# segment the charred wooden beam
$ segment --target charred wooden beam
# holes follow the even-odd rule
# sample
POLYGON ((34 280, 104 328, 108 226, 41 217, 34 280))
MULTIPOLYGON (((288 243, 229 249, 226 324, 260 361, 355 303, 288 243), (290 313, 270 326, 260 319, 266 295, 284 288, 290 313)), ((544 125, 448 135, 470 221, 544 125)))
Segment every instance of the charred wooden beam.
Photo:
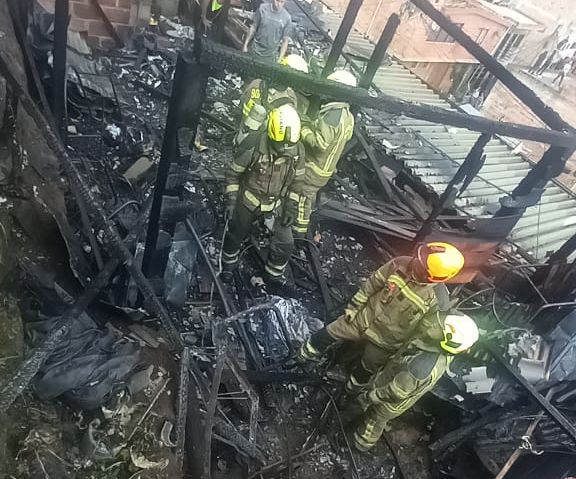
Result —
POLYGON ((457 171, 441 195, 438 202, 416 235, 415 242, 420 242, 431 233, 434 223, 444 209, 451 207, 457 196, 463 192, 478 173, 482 167, 485 161, 484 148, 490 140, 491 136, 483 133, 478 139, 457 171))
POLYGON ((435 123, 453 126, 492 135, 500 135, 565 147, 573 149, 576 145, 576 135, 572 132, 566 133, 510 123, 494 121, 483 117, 469 115, 437 107, 408 102, 384 93, 372 98, 365 89, 349 87, 340 83, 313 78, 309 75, 286 68, 280 65, 273 65, 218 44, 205 40, 199 52, 199 61, 211 66, 216 71, 231 70, 248 76, 261 78, 284 85, 292 86, 302 91, 325 98, 333 98, 366 108, 380 110, 397 115, 402 115, 435 123))
POLYGON ((501 208, 495 213, 494 217, 512 216, 522 214, 529 207, 537 204, 545 190, 547 183, 561 173, 571 150, 556 146, 550 146, 541 159, 528 173, 520 182, 512 192, 510 196, 506 197, 501 200, 501 208))
POLYGON ((503 367, 513 379, 529 393, 529 394, 547 413, 572 439, 576 441, 576 427, 551 403, 549 399, 540 394, 537 389, 524 378, 517 369, 508 362, 496 348, 486 342, 482 345, 503 367))
MULTIPOLYGON (((501 469, 495 479, 504 479, 509 471, 520 457, 525 451, 523 446, 525 437, 529 442, 542 418, 546 415, 542 410, 535 418, 532 422, 527 429, 525 433, 522 437, 522 444, 518 446, 501 469)), ((551 400, 557 389, 553 387, 548 392, 546 396, 546 400, 551 400)))
POLYGON ((537 116, 547 125, 551 128, 558 131, 574 131, 574 128, 562 119, 559 114, 541 100, 536 93, 513 75, 505 66, 500 63, 483 48, 469 37, 465 32, 435 7, 427 0, 410 0, 414 4, 455 40, 461 45, 483 65, 537 116))
POLYGON ((4 56, 0 52, 0 74, 4 77, 19 101, 21 105, 37 126, 40 133, 49 147, 57 157, 68 180, 71 190, 78 201, 82 201, 86 204, 93 223, 93 227, 101 229, 104 233, 107 248, 112 257, 119 258, 121 262, 125 264, 145 300, 145 306, 151 312, 157 315, 160 322, 165 331, 172 346, 181 346, 181 339, 178 331, 172 319, 162 303, 156 295, 150 283, 136 265, 134 257, 123 241, 113 223, 107 219, 106 214, 70 157, 66 148, 59 137, 54 133, 50 125, 28 93, 13 74, 4 56))
POLYGON ((155 252, 161 223, 162 205, 171 165, 179 159, 178 137, 179 129, 185 126, 192 130, 192 138, 195 138, 204 100, 208 78, 208 68, 204 65, 198 65, 194 62, 186 61, 180 55, 177 61, 161 152, 154 189, 152 205, 146 238, 145 249, 142 264, 142 272, 147 276, 151 273, 150 269, 155 252))
POLYGON ((339 28, 335 37, 324 68, 322 74, 325 79, 334 69, 346 43, 350 32, 352 29, 359 11, 364 0, 350 0, 339 28))
POLYGON ((375 75, 382 63, 386 54, 388 48, 393 39, 396 32, 400 24, 400 19, 396 13, 393 13, 389 18, 377 43, 371 57, 366 66, 366 68, 358 86, 362 88, 368 89, 372 83, 375 75))
POLYGON ((186 427, 188 414, 189 392, 189 377, 190 347, 184 347, 181 354, 180 365, 178 395, 177 411, 176 426, 176 448, 175 453, 179 472, 183 470, 185 451, 186 427))
POLYGON ((320 257, 317 247, 314 243, 312 231, 309 229, 307 233, 307 238, 308 240, 306 253, 311 265, 319 287, 324 305, 324 322, 328 323, 330 319, 330 315, 333 309, 333 304, 329 288, 323 273, 320 257))
POLYGON ((27 39, 26 30, 25 26, 23 22, 23 17, 26 18, 26 12, 20 12, 14 1, 9 1, 8 6, 10 10, 10 15, 13 21, 18 42, 24 53, 24 58, 27 67, 32 77, 34 87, 42 105, 42 108, 52 126, 55 127, 54 119, 46 93, 44 89, 31 47, 27 39))
MULTIPOLYGON (((234 317, 237 311, 234 303, 226 291, 215 269, 214 268, 197 232, 191 220, 187 219, 185 223, 187 229, 193 237, 197 244, 204 261, 213 279, 216 290, 221 298, 224 309, 226 313, 229 317, 234 317)), ((258 367, 262 364, 261 357, 257 349, 250 339, 246 326, 238 323, 234 321, 232 325, 243 346, 250 364, 254 367, 258 367)))
POLYGON ((53 113, 56 123, 57 128, 60 134, 64 134, 66 128, 65 123, 66 101, 66 74, 67 52, 67 35, 69 19, 69 0, 56 0, 55 4, 54 21, 53 63, 53 94, 52 101, 53 113))
POLYGON ((535 407, 531 407, 519 409, 517 404, 512 404, 502 408, 497 408, 480 416, 478 419, 448 433, 430 444, 428 448, 434 457, 441 457, 448 451, 456 447, 465 440, 472 438, 475 433, 487 425, 505 421, 510 414, 514 414, 514 416, 522 416, 534 413, 535 407))
MULTIPOLYGON (((15 400, 28 386, 45 362, 66 337, 71 329, 73 321, 81 315, 109 283, 110 279, 121 263, 119 259, 110 259, 90 284, 63 315, 62 319, 59 324, 49 335, 40 346, 30 351, 26 358, 13 375, 0 389, 0 414, 6 412, 15 400)), ((124 240, 127 247, 132 248, 136 243, 137 239, 143 228, 144 222, 148 214, 148 209, 144 208, 138 219, 134 228, 124 240)))

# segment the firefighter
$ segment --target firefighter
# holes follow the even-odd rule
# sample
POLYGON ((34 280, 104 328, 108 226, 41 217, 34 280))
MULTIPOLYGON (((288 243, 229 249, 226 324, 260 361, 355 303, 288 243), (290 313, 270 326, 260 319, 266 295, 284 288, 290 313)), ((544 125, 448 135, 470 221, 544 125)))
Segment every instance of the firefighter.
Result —
POLYGON ((367 451, 373 447, 387 428, 390 421, 407 411, 427 392, 431 390, 449 367, 455 356, 470 349, 479 338, 479 332, 476 324, 470 317, 458 312, 442 313, 437 312, 426 315, 438 318, 425 321, 426 327, 420 327, 418 333, 391 358, 387 364, 373 376, 370 387, 357 398, 357 403, 365 410, 353 434, 353 443, 358 450, 367 451))
MULTIPOLYGON (((236 157, 226 173, 226 197, 227 201, 226 216, 229 221, 229 227, 223 243, 223 280, 229 280, 238 263, 241 245, 250 232, 253 222, 260 217, 273 215, 279 208, 291 182, 304 172, 304 148, 299 141, 301 128, 300 118, 292 105, 283 105, 274 109, 268 114, 266 132, 250 135, 237 146, 236 157)), ((281 288, 287 284, 283 274, 294 245, 291 227, 284 219, 275 219, 265 271, 268 286, 281 288)))
MULTIPOLYGON (((266 110, 272 109, 283 104, 289 104, 295 107, 301 113, 305 113, 299 105, 299 97, 291 87, 285 87, 281 85, 270 85, 265 81, 261 79, 256 79, 249 82, 244 89, 241 96, 242 120, 244 122, 256 104, 262 105, 266 110)), ((304 58, 295 54, 291 54, 284 57, 279 63, 283 65, 304 73, 308 73, 308 64, 304 58)))
MULTIPOLYGON (((293 231, 298 237, 306 234, 308 228, 313 207, 316 201, 317 192, 328 182, 334 173, 345 146, 352 137, 354 128, 354 117, 347 103, 330 101, 322 106, 315 121, 303 125, 302 132, 302 140, 306 149, 306 165, 304 177, 292 184, 285 206, 285 213, 296 219, 293 225, 293 231)), ((344 70, 337 70, 326 78, 352 87, 356 87, 356 79, 352 73, 344 70)))
POLYGON ((346 386, 347 392, 356 392, 366 387, 369 379, 411 336, 425 315, 429 312, 449 310, 450 304, 449 293, 444 283, 458 274, 464 266, 464 258, 460 251, 451 244, 440 242, 432 242, 419 246, 414 257, 398 257, 385 264, 372 275, 352 298, 343 315, 327 326, 312 335, 300 348, 297 359, 301 362, 320 360, 329 347, 345 341, 363 344, 362 357, 352 372, 346 386))

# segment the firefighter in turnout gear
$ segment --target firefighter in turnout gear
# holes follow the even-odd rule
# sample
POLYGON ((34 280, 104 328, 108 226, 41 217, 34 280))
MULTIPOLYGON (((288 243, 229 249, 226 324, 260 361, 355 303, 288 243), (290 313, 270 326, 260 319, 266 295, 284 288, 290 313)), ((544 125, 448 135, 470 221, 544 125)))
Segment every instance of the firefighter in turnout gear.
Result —
MULTIPOLYGON (((237 148, 236 156, 226 173, 226 192, 227 206, 226 215, 229 222, 229 227, 224 239, 223 248, 223 279, 229 279, 232 271, 237 267, 242 244, 250 233, 254 221, 260 217, 270 216, 280 209, 282 202, 292 181, 304 173, 304 148, 299 141, 301 126, 297 111, 291 105, 282 105, 268 114, 266 131, 248 136, 237 148)), ((268 257, 265 269, 268 283, 281 286, 284 279, 283 273, 290 257, 294 245, 291 227, 285 218, 275 218, 268 257)))
MULTIPOLYGON (((297 94, 292 88, 281 85, 270 84, 264 80, 260 79, 255 79, 248 83, 245 87, 241 95, 240 103, 242 108, 242 122, 240 130, 243 129, 244 123, 255 105, 261 105, 268 111, 277 107, 287 104, 294 106, 300 114, 305 114, 303 108, 307 108, 307 102, 303 104, 304 98, 297 94)), ((308 66, 306 60, 301 56, 294 54, 289 54, 280 61, 280 64, 304 73, 308 73, 308 66)))
MULTIPOLYGON (((341 102, 328 102, 321 107, 315 121, 303 124, 302 139, 306 149, 306 162, 305 175, 300 179, 292 184, 285 206, 285 210, 296 219, 293 226, 294 233, 299 236, 305 235, 309 226, 310 218, 316 200, 317 192, 324 187, 333 175, 346 144, 352 137, 354 129, 354 117, 349 108, 349 104, 341 102)), ((344 70, 338 70, 328 76, 329 80, 337 81, 346 85, 356 87, 356 80, 353 74, 344 70)))
POLYGON ((343 342, 361 342, 363 346, 362 357, 352 372, 346 386, 348 392, 355 392, 367 387, 369 378, 410 338, 428 312, 447 311, 450 306, 449 293, 444 283, 458 274, 464 265, 464 258, 460 251, 451 244, 435 242, 421 245, 414 257, 398 257, 385 264, 372 275, 352 298, 343 315, 335 321, 312 335, 301 347, 297 358, 300 362, 319 360, 330 346, 343 342))
POLYGON ((479 332, 475 323, 470 317, 458 312, 442 313, 429 313, 412 338, 372 377, 369 388, 357 397, 357 402, 362 408, 364 412, 353 434, 353 443, 358 450, 367 451, 373 447, 387 428, 389 421, 399 416, 412 407, 424 394, 432 389, 449 367, 455 355, 469 350, 479 338, 479 332))

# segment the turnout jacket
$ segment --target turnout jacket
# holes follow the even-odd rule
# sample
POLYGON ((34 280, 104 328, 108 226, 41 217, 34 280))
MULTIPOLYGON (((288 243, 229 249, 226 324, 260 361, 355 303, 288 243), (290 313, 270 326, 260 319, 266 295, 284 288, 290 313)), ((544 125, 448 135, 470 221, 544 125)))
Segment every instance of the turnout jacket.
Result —
MULTIPOLYGON (((396 351, 411 338, 418 327, 423 331, 427 331, 426 320, 436 321, 436 315, 426 313, 439 310, 446 311, 449 307, 449 292, 444 284, 434 283, 419 283, 414 280, 410 272, 412 257, 397 257, 379 268, 362 286, 352 298, 347 310, 348 320, 355 322, 358 329, 364 331, 364 335, 367 339, 386 350, 396 351)), ((430 329, 436 328, 436 324, 430 324, 430 329)))
POLYGON ((268 85, 268 83, 260 79, 255 79, 246 85, 241 95, 242 119, 246 118, 255 104, 261 104, 267 111, 284 104, 289 104, 293 106, 298 110, 298 96, 290 86, 284 89, 276 88, 268 85))
POLYGON ((292 182, 304 174, 305 151, 301 143, 298 143, 286 151, 279 153, 272 149, 265 131, 248 136, 236 149, 236 156, 226 171, 226 193, 229 201, 241 200, 251 211, 258 209, 262 212, 270 212, 279 207, 292 182))
POLYGON ((315 121, 306 123, 302 130, 302 140, 306 149, 306 162, 305 175, 293 185, 293 192, 308 196, 314 194, 327 183, 334 173, 347 142, 352 138, 355 121, 347 103, 337 102, 331 102, 321 108, 315 121))

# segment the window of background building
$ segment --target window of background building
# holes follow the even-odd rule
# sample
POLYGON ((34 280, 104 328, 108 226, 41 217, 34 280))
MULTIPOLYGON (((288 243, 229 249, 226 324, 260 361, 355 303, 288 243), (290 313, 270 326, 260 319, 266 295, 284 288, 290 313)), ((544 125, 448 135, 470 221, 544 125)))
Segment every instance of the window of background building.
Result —
MULTIPOLYGON (((439 26, 437 30, 431 30, 428 35, 427 41, 434 42, 449 43, 453 43, 456 41, 442 29, 439 26)), ((462 30, 463 24, 455 24, 462 30)))
POLYGON ((482 43, 485 39, 489 31, 488 29, 484 28, 480 28, 477 36, 475 40, 477 44, 482 44, 482 43))

